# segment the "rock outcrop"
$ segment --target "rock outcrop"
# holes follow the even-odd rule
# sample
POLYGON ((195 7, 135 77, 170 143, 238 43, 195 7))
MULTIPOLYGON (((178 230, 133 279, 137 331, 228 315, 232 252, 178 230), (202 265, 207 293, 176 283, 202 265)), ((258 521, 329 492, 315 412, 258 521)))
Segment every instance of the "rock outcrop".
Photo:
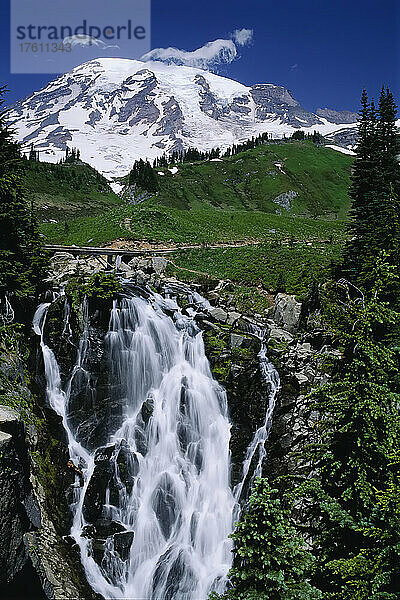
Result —
POLYGON ((41 526, 40 514, 29 479, 30 469, 28 453, 25 443, 25 427, 17 412, 5 406, 0 406, 0 547, 0 586, 12 582, 25 565, 29 559, 24 540, 24 536, 27 531, 41 526))
POLYGON ((94 600, 95 596, 86 582, 78 555, 63 536, 68 536, 70 525, 70 516, 65 496, 66 487, 71 483, 71 477, 66 467, 67 455, 60 422, 31 391, 31 386, 37 392, 32 379, 26 377, 27 366, 19 356, 17 348, 2 349, 0 359, 0 375, 1 401, 8 404, 0 406, 0 590, 2 597, 65 600, 94 600))

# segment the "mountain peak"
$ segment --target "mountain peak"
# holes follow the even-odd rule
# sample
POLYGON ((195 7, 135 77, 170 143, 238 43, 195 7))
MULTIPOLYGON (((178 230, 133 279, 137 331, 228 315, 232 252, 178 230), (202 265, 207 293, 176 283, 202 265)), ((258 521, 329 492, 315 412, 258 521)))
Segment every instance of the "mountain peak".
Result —
POLYGON ((341 128, 353 126, 355 122, 338 120, 341 113, 324 108, 317 115, 304 109, 286 88, 268 83, 261 83, 248 87, 236 81, 193 67, 170 65, 157 61, 141 61, 119 58, 99 58, 82 64, 48 84, 45 88, 18 102, 10 108, 9 119, 17 129, 18 138, 26 149, 33 143, 36 150, 40 151, 41 160, 56 162, 63 156, 67 145, 79 148, 83 160, 91 164, 108 177, 119 176, 127 173, 137 158, 153 159, 165 152, 192 146, 206 151, 218 146, 223 148, 268 131, 275 137, 292 134, 295 129, 317 130, 324 134, 334 133, 340 121, 341 128))

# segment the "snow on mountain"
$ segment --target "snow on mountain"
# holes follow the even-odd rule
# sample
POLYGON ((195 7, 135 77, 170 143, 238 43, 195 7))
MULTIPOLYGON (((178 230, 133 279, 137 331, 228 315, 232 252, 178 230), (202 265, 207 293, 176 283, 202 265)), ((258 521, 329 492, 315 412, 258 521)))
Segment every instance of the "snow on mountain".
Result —
POLYGON ((137 158, 153 159, 163 153, 194 146, 202 150, 209 150, 217 146, 223 148, 264 132, 269 132, 275 137, 292 134, 295 129, 302 129, 308 132, 316 130, 325 135, 331 135, 333 144, 352 146, 355 123, 340 122, 340 113, 325 110, 320 116, 305 110, 284 87, 268 84, 258 84, 250 87, 200 69, 155 61, 145 62, 127 59, 103 58, 84 63, 58 78, 39 91, 10 107, 9 118, 16 129, 18 138, 27 150, 32 142, 36 150, 40 151, 41 160, 56 162, 64 155, 66 146, 79 148, 82 159, 92 165, 109 178, 126 174, 137 158), (335 138, 335 132, 340 132, 339 138, 335 138))

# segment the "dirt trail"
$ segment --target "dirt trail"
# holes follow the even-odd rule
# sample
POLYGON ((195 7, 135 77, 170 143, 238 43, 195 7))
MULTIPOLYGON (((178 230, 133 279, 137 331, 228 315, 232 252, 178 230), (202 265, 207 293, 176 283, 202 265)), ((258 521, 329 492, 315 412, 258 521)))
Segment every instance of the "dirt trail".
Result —
MULTIPOLYGON (((172 241, 155 243, 144 240, 135 240, 117 239, 104 247, 117 250, 139 250, 143 251, 150 250, 177 250, 206 249, 237 248, 261 245, 273 240, 243 240, 232 242, 218 242, 211 244, 204 243, 194 244, 180 244, 172 241)), ((294 245, 301 245, 326 244, 330 243, 330 240, 321 239, 307 240, 292 240, 288 238, 275 242, 279 245, 287 246, 294 245)))

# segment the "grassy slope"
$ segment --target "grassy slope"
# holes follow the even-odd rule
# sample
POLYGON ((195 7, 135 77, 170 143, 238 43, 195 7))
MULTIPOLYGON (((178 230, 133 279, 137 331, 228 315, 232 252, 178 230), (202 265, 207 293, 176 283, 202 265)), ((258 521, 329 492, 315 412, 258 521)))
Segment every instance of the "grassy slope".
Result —
POLYGON ((300 240, 325 239, 343 240, 344 223, 340 221, 328 221, 282 216, 260 212, 209 210, 197 210, 185 211, 175 208, 170 208, 149 203, 136 206, 124 206, 94 217, 71 220, 66 228, 64 223, 50 224, 42 224, 41 229, 49 242, 68 244, 85 245, 91 240, 92 245, 104 244, 118 238, 130 240, 144 240, 156 242, 167 242, 171 240, 178 243, 207 243, 229 241, 262 240, 278 240, 293 237, 300 240))
POLYGON ((123 204, 117 195, 113 193, 105 178, 89 165, 83 163, 73 164, 61 164, 39 163, 28 161, 26 165, 25 185, 26 195, 29 201, 33 201, 34 206, 40 221, 46 221, 50 220, 63 221, 78 217, 82 217, 101 213, 108 209, 123 204))
MULTIPOLYGON (((157 197, 135 206, 122 203, 114 198, 106 211, 102 204, 85 212, 84 195, 78 204, 77 217, 64 222, 42 224, 41 229, 48 242, 82 245, 102 245, 119 238, 130 240, 145 240, 154 242, 201 243, 209 244, 227 241, 262 241, 264 245, 229 249, 200 249, 174 254, 170 271, 182 279, 197 280, 202 276, 188 270, 203 272, 213 277, 231 279, 237 286, 234 292, 243 308, 266 304, 265 296, 255 291, 261 281, 265 290, 274 291, 280 274, 285 278, 287 290, 292 293, 304 294, 313 276, 322 281, 326 274, 330 261, 338 258, 345 239, 345 218, 349 202, 347 194, 351 157, 308 143, 283 143, 259 147, 220 162, 208 162, 180 165, 178 174, 159 176, 160 192, 157 197), (276 214, 277 206, 271 199, 288 190, 298 191, 298 197, 293 201, 291 213, 276 214), (283 240, 300 240, 300 244, 279 244, 283 240), (285 166, 283 175, 273 162, 280 162, 285 166), (320 244, 317 240, 331 240, 329 244, 320 244), (304 242, 314 240, 313 246, 307 246, 304 242), (94 216, 86 216, 89 211, 94 216)), ((67 182, 64 198, 77 198, 67 182)), ((41 194, 49 188, 41 176, 41 194)))
POLYGON ((290 213, 296 215, 334 217, 345 218, 350 201, 347 194, 352 158, 328 148, 316 146, 311 142, 287 142, 264 145, 229 158, 224 158, 222 162, 202 162, 179 165, 179 172, 173 176, 165 169, 155 170, 167 174, 158 178, 160 190, 156 201, 162 204, 183 209, 193 209, 215 207, 224 209, 255 210, 276 213, 279 206, 271 200, 284 192, 295 191, 298 195, 292 202, 290 213), (283 172, 273 163, 282 163, 283 172))
MULTIPOLYGON (((310 246, 303 244, 297 244, 293 246, 282 246, 273 241, 256 247, 217 249, 195 249, 174 255, 168 268, 170 273, 186 281, 195 281, 199 280, 198 272, 206 274, 217 279, 229 279, 242 288, 235 293, 243 294, 243 288, 250 290, 260 286, 272 292, 276 292, 278 280, 291 293, 303 295, 307 292, 313 277, 321 282, 327 277, 330 263, 338 259, 341 248, 340 244, 314 244, 310 246)), ((250 296, 255 295, 253 290, 250 296)))

